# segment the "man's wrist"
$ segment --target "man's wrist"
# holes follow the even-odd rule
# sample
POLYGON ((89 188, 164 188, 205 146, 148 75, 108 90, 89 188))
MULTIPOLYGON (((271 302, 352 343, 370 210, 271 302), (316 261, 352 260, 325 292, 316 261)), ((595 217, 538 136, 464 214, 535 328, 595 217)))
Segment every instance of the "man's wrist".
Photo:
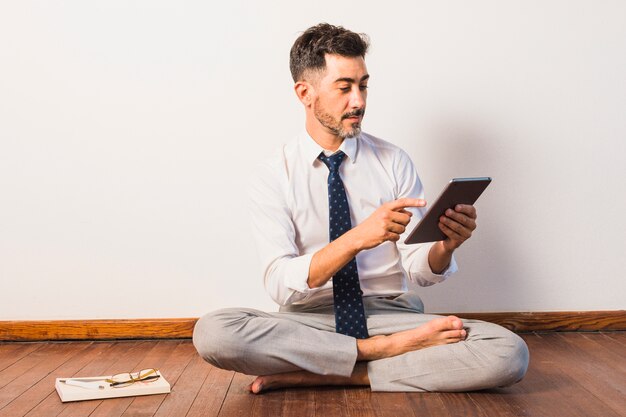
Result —
POLYGON ((313 255, 310 263, 307 284, 309 288, 317 288, 322 286, 338 271, 360 252, 359 240, 351 232, 355 229, 351 229, 318 251, 313 255))
POLYGON ((429 252, 428 260, 431 271, 435 274, 440 274, 444 272, 449 266, 451 262, 454 251, 455 250, 446 248, 443 241, 437 241, 431 248, 429 252))
POLYGON ((439 246, 438 250, 440 250, 442 255, 451 257, 453 254, 455 250, 456 249, 449 248, 445 245, 444 241, 438 241, 437 244, 439 246))
POLYGON ((342 235, 339 239, 344 248, 351 256, 351 258, 356 256, 362 249, 363 245, 361 240, 358 236, 354 229, 352 229, 342 235))

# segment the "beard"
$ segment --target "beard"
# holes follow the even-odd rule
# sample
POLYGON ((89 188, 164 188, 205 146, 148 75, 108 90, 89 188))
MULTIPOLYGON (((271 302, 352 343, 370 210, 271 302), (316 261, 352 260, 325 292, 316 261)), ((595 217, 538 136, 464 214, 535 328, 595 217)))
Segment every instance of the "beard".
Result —
POLYGON ((364 109, 357 109, 351 112, 343 114, 339 120, 335 119, 330 113, 328 113, 319 105, 319 97, 316 101, 316 105, 314 111, 315 116, 322 126, 328 129, 337 136, 343 139, 358 136, 361 132, 361 122, 356 122, 351 124, 350 128, 345 129, 341 121, 351 117, 358 117, 364 115, 364 109))

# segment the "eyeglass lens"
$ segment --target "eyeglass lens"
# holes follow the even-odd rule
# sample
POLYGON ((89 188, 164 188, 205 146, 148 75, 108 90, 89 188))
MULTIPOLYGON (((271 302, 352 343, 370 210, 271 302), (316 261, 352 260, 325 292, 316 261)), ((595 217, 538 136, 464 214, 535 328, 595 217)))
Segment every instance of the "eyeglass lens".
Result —
POLYGON ((128 386, 136 382, 152 382, 157 380, 160 376, 157 370, 153 368, 149 368, 133 373, 125 373, 113 375, 108 382, 113 387, 119 388, 128 386))

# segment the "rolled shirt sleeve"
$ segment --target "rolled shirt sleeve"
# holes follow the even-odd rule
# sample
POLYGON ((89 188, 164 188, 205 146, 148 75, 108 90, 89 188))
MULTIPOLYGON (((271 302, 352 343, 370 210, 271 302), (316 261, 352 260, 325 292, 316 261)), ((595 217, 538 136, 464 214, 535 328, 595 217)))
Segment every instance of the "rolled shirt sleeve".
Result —
POLYGON ((301 255, 296 244, 296 232, 285 197, 284 187, 288 185, 272 168, 270 163, 261 165, 255 170, 254 175, 249 183, 249 214, 252 225, 253 234, 258 252, 266 290, 272 299, 280 305, 286 305, 305 300, 311 294, 319 290, 308 288, 308 278, 310 265, 313 253, 301 255))
MULTIPOLYGON (((398 247, 401 254, 403 266, 408 273, 410 281, 424 287, 439 283, 445 280, 459 269, 453 256, 449 265, 441 274, 437 274, 433 273, 428 260, 428 256, 430 249, 435 242, 430 243, 406 245, 398 243, 398 247)), ((406 238, 407 235, 400 239, 406 238)))
MULTIPOLYGON (((429 251, 436 242, 406 245, 404 242, 426 212, 426 208, 407 208, 413 215, 411 221, 397 243, 396 244, 400 253, 403 267, 407 273, 409 280, 421 286, 429 286, 443 281, 458 270, 457 264, 454 256, 446 269, 440 274, 433 273, 428 260, 429 251)), ((424 199, 424 190, 416 170, 410 158, 404 151, 400 151, 394 165, 395 178, 397 179, 397 198, 415 198, 424 199)))

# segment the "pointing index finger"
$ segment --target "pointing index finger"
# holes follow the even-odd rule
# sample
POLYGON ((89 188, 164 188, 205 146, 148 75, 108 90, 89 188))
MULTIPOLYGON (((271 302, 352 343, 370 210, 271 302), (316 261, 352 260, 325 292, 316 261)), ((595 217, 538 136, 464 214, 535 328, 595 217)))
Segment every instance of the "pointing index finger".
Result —
POLYGON ((391 210, 398 211, 396 210, 401 210, 407 207, 422 207, 426 206, 426 201, 422 199, 412 198, 401 198, 388 203, 391 210))

